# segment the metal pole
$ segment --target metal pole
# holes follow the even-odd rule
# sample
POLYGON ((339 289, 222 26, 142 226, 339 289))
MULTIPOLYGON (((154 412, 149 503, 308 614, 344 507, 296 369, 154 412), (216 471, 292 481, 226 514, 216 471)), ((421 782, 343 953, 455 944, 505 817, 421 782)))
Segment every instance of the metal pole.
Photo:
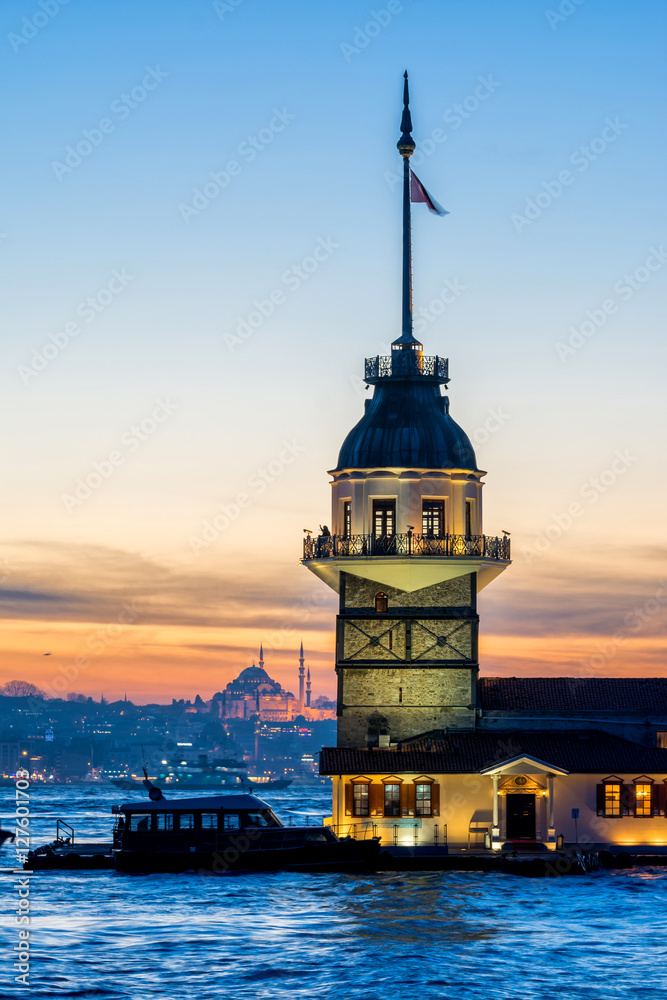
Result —
POLYGON ((409 155, 402 154, 404 175, 403 182, 403 278, 402 301, 402 334, 412 336, 412 275, 411 252, 411 214, 410 191, 410 172, 409 155))

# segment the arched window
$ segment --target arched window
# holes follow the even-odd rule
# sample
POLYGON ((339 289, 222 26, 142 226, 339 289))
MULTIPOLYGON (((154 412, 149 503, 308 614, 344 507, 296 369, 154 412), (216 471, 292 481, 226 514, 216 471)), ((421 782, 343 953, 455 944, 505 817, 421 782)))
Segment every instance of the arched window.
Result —
POLYGON ((384 613, 388 611, 388 600, 387 595, 383 592, 378 592, 375 597, 375 609, 376 613, 384 613))

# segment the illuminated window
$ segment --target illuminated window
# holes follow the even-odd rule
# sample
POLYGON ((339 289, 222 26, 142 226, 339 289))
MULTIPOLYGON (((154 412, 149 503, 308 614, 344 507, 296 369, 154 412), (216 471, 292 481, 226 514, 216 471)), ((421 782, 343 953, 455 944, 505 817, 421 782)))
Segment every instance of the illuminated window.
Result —
POLYGON ((351 501, 343 501, 342 534, 343 538, 350 538, 351 534, 351 501))
POLYGON ((189 830, 194 829, 194 814, 180 814, 179 825, 180 830, 189 830))
POLYGON ((384 784, 384 817, 400 816, 400 784, 384 784))
POLYGON ((161 813, 156 814, 157 826, 157 831, 173 830, 174 826, 173 821, 173 814, 161 813))
POLYGON ((432 812, 431 783, 425 783, 423 784, 416 784, 416 816, 431 816, 432 812))
POLYGON ((652 785, 648 783, 637 783, 635 786, 635 815, 638 817, 648 817, 652 816, 652 785))
POLYGON ((369 785, 362 783, 355 783, 353 787, 353 816, 369 816, 369 785))
POLYGON ((444 500, 424 500, 422 504, 422 533, 428 537, 440 537, 444 532, 444 500))
POLYGON ((383 592, 378 592, 375 597, 375 609, 376 613, 384 613, 388 611, 388 599, 387 595, 383 592))
POLYGON ((218 825, 218 817, 217 813, 202 813, 201 818, 201 825, 202 829, 217 829, 218 825))
POLYGON ((225 831, 236 830, 240 829, 240 816, 237 814, 224 814, 223 821, 223 828, 225 831))
POLYGON ((667 731, 658 731, 656 734, 656 744, 657 748, 663 749, 667 749, 667 731))
POLYGON ((395 522, 396 504, 395 500, 373 500, 373 518, 374 534, 377 536, 393 536, 395 533, 395 522))
POLYGON ((616 783, 608 783, 604 785, 604 815, 610 817, 617 817, 621 815, 621 785, 616 783))
POLYGON ((465 535, 469 537, 473 535, 473 507, 474 501, 470 499, 466 499, 465 504, 465 535))

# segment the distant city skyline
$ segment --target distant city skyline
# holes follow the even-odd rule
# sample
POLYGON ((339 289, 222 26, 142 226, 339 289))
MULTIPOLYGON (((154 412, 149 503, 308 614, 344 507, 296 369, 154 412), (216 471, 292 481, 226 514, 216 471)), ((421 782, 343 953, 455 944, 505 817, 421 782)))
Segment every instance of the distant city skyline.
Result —
POLYGON ((344 437, 364 411, 363 358, 385 352, 400 330, 400 123, 402 72, 409 68, 418 177, 451 214, 439 221, 420 211, 413 228, 416 329, 428 353, 450 357, 452 415, 470 436, 486 476, 484 523, 488 535, 511 531, 514 564, 480 599, 481 675, 663 676, 667 586, 664 570, 664 297, 667 251, 664 243, 665 90, 662 47, 667 10, 649 1, 629 16, 620 2, 538 8, 528 3, 379 4, 343 0, 334 7, 267 2, 138 5, 120 0, 112 6, 3 7, 6 163, 0 247, 5 259, 5 346, 1 378, 5 433, 0 598, 4 621, 0 682, 19 677, 45 687, 64 677, 67 691, 147 702, 210 692, 252 662, 262 641, 270 675, 289 689, 303 638, 315 696, 334 696, 335 595, 298 565, 304 531, 329 522, 329 476, 344 437))

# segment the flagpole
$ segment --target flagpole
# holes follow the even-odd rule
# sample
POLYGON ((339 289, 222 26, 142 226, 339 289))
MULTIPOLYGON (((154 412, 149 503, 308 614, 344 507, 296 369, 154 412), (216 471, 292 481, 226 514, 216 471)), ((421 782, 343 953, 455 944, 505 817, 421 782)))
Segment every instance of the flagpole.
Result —
POLYGON ((411 134, 412 130, 412 125, 409 107, 408 76, 407 70, 404 75, 404 91, 403 98, 404 104, 401 123, 401 137, 396 145, 403 159, 403 265, 402 310, 402 336, 412 339, 413 335, 412 306, 412 271, 411 248, 411 212, 410 189, 410 166, 409 159, 415 148, 415 144, 411 134))

